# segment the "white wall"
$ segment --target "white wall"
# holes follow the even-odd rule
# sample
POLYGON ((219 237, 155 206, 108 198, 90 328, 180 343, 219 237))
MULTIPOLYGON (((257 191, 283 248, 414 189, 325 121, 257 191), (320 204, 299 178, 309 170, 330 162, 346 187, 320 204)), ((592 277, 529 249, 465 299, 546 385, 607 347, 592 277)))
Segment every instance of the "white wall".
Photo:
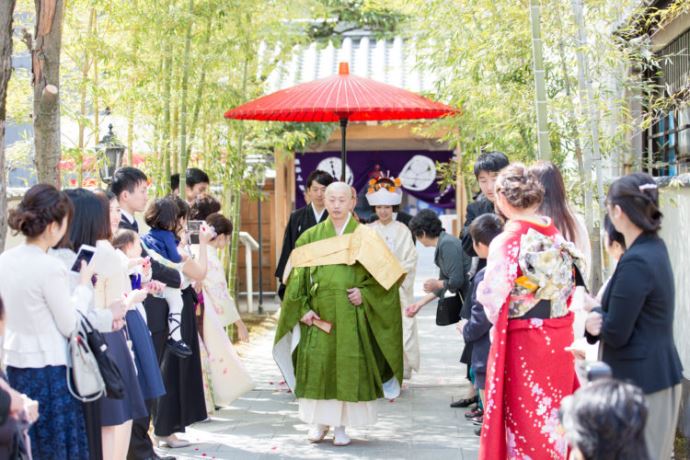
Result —
POLYGON ((674 329, 674 335, 677 348, 683 364, 685 378, 690 380, 690 187, 679 188, 669 187, 663 187, 661 195, 661 205, 664 215, 663 226, 661 234, 668 248, 674 272, 676 295, 676 309, 674 329))

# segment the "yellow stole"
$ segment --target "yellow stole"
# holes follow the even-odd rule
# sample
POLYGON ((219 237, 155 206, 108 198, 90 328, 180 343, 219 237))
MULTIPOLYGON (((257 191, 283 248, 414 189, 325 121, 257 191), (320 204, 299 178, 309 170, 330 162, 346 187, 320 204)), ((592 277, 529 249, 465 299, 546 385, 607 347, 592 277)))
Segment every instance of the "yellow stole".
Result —
POLYGON ((352 265, 358 262, 366 269, 381 286, 388 290, 399 280, 403 278, 406 273, 398 260, 375 230, 363 225, 358 225, 354 232, 318 241, 301 246, 293 250, 286 266, 283 277, 283 282, 286 283, 291 269, 298 267, 308 267, 343 264, 352 265))

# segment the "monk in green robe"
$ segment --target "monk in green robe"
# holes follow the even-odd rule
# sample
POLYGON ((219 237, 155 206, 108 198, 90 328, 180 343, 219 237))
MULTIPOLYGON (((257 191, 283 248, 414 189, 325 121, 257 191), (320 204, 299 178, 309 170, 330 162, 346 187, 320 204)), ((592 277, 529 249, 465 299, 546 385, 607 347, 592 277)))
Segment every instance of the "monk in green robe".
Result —
POLYGON ((330 428, 334 426, 334 445, 347 445, 351 441, 345 431, 346 426, 370 425, 376 422, 378 399, 384 397, 391 399, 399 395, 403 372, 402 322, 398 287, 406 275, 397 260, 376 232, 356 222, 349 211, 352 199, 349 186, 341 182, 335 182, 326 189, 326 208, 329 214, 328 219, 303 233, 297 241, 286 270, 287 284, 274 345, 274 357, 288 384, 298 399, 300 418, 312 426, 308 436, 311 442, 323 441, 330 428))

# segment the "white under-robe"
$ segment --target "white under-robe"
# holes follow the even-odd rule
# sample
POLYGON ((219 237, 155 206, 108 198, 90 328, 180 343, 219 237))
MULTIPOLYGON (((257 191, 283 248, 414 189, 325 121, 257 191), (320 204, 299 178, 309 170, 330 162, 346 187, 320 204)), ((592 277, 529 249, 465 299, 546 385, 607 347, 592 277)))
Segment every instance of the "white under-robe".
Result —
POLYGON ((399 290, 400 294, 402 320, 403 326, 403 338, 404 378, 411 378, 411 370, 418 371, 420 364, 420 357, 417 322, 416 318, 409 318, 404 313, 405 308, 414 302, 414 285, 417 256, 416 248, 410 231, 406 225, 395 220, 386 225, 377 220, 369 225, 381 236, 393 254, 397 257, 407 274, 404 281, 399 290))
POLYGON ((349 402, 332 399, 326 400, 320 400, 304 398, 298 399, 299 407, 299 416, 302 421, 309 424, 318 424, 336 427, 340 426, 347 427, 372 425, 377 422, 378 406, 378 400, 358 402, 349 402))

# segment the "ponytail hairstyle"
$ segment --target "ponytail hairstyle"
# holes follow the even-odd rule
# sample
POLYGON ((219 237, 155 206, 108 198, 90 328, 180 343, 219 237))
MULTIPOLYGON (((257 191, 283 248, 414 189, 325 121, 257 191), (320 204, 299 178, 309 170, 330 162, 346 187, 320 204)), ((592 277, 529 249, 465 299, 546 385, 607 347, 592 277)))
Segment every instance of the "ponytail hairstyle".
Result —
POLYGON ((656 234, 660 230, 663 216, 659 207, 659 196, 657 184, 650 175, 645 173, 632 173, 616 180, 609 189, 607 197, 607 204, 611 206, 619 206, 631 222, 645 233, 656 234))
POLYGON ((543 187, 544 191, 544 196, 539 210, 541 214, 550 218, 555 226, 567 241, 574 242, 577 235, 576 226, 576 222, 567 199, 565 186, 563 178, 559 170, 552 162, 540 161, 530 168, 539 180, 543 187))

